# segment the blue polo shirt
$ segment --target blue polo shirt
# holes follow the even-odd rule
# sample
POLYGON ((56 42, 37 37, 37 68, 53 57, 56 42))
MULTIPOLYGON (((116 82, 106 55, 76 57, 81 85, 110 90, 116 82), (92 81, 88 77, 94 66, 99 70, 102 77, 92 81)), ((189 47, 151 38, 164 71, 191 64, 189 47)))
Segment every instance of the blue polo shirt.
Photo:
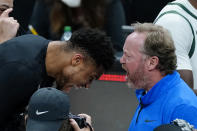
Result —
POLYGON ((129 131, 153 131, 153 129, 162 124, 167 124, 171 122, 173 120, 177 118, 186 120, 187 121, 191 124, 195 126, 196 129, 197 127, 197 98, 193 91, 188 86, 180 77, 179 73, 175 71, 173 73, 166 76, 153 86, 152 89, 145 94, 145 90, 142 89, 136 90, 136 95, 139 101, 139 104, 134 115, 132 120, 130 124, 129 131))

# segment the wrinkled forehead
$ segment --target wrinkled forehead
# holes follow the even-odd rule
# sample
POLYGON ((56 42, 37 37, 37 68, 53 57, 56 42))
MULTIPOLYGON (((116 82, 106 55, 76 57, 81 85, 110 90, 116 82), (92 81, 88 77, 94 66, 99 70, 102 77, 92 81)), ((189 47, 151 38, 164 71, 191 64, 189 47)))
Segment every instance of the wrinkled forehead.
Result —
POLYGON ((146 34, 144 33, 134 32, 128 36, 125 42, 123 49, 124 51, 125 49, 129 50, 137 48, 139 48, 143 47, 144 43, 146 39, 146 34))

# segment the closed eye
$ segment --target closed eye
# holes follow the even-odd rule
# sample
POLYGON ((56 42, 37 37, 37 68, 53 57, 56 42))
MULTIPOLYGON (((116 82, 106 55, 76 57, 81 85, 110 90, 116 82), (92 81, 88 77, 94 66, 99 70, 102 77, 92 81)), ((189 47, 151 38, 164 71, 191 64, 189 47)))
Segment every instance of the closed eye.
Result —
POLYGON ((0 8, 1 13, 2 12, 6 10, 6 8, 0 8))
POLYGON ((6 9, 7 8, 0 8, 0 14, 2 14, 6 9))

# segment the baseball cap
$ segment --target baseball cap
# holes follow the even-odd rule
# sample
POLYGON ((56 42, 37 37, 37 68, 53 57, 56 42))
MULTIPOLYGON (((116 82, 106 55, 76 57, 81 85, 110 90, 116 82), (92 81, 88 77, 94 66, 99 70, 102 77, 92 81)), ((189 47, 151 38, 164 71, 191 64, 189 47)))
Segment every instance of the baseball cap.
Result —
POLYGON ((161 125, 154 129, 154 131, 182 131, 181 127, 177 126, 178 125, 168 124, 163 124, 165 125, 161 125))
POLYGON ((28 116, 26 128, 26 131, 58 131, 62 124, 63 120, 68 119, 68 117, 70 105, 68 96, 63 92, 54 88, 40 88, 33 94, 29 102, 28 109, 28 116))

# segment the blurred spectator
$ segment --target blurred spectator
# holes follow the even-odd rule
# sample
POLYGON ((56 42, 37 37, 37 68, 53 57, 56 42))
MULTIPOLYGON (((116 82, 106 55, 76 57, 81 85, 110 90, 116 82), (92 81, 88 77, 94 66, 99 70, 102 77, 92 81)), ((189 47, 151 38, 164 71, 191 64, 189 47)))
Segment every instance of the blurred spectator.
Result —
POLYGON ((131 23, 135 23, 136 21, 141 22, 153 22, 155 18, 160 11, 168 2, 173 1, 171 0, 122 0, 123 5, 124 7, 127 20, 126 21, 128 22, 126 22, 129 26, 131 23))
POLYGON ((79 2, 77 3, 72 3, 76 1, 59 0, 37 0, 34 9, 30 23, 35 28, 39 35, 43 36, 46 38, 56 40, 60 39, 64 31, 64 26, 71 26, 73 32, 74 31, 82 27, 86 27, 97 28, 105 30, 109 36, 111 36, 113 42, 116 49, 122 49, 123 34, 122 33, 121 26, 125 24, 125 19, 124 12, 121 1, 119 0, 79 0, 75 2, 79 2))
POLYGON ((19 29, 21 35, 22 34, 26 33, 27 29, 28 31, 28 26, 29 20, 32 14, 33 9, 35 1, 36 0, 14 0, 14 4, 13 13, 12 11, 11 16, 13 16, 20 24, 21 25, 19 29))
POLYGON ((4 43, 3 42, 8 40, 16 36, 17 31, 19 27, 19 23, 12 17, 9 17, 9 13, 12 12, 13 4, 13 0, 0 0, 0 43, 4 43))
POLYGON ((195 46, 197 42, 197 36, 196 32, 197 26, 197 1, 195 0, 176 0, 166 5, 159 14, 155 21, 155 23, 164 27, 169 30, 172 35, 176 49, 177 61, 177 69, 181 76, 181 77, 194 91, 197 95, 197 81, 196 83, 197 77, 197 60, 196 62, 197 56, 197 52, 195 46))

